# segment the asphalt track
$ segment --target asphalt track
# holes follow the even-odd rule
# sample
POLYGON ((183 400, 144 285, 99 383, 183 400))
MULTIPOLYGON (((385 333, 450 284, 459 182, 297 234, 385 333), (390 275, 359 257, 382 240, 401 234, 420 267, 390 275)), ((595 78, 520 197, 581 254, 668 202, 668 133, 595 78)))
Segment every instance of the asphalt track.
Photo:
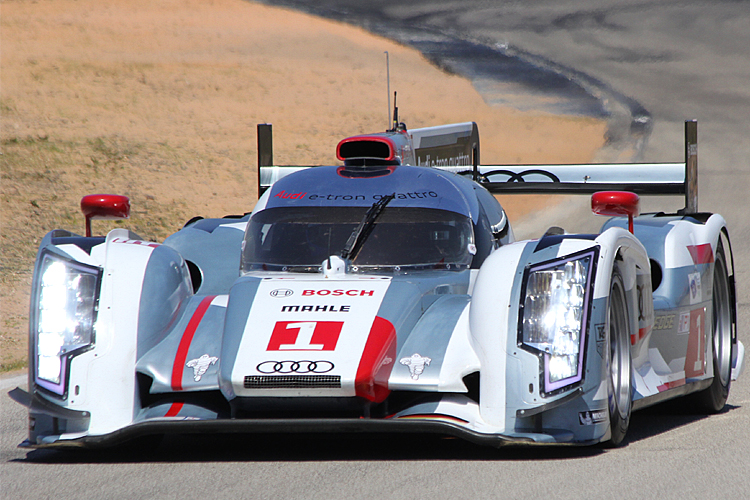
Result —
MULTIPOLYGON (((480 448, 455 440, 401 436, 216 438, 170 438, 154 451, 99 453, 64 453, 41 450, 28 452, 14 448, 25 436, 25 412, 6 397, 0 398, 0 497, 5 498, 430 498, 537 498, 544 495, 555 498, 746 498, 750 489, 750 369, 733 387, 725 412, 709 417, 688 414, 672 407, 659 407, 634 414, 625 447, 612 450, 597 448, 480 448)), ((723 214, 728 221, 734 246, 738 290, 740 338, 750 347, 750 218, 746 215, 750 194, 750 131, 746 125, 750 103, 750 1, 641 2, 624 0, 448 1, 315 1, 315 7, 332 16, 365 25, 375 31, 386 21, 397 25, 399 33, 440 33, 452 39, 484 44, 546 71, 557 72, 573 85, 568 93, 533 86, 526 77, 502 82, 506 89, 517 89, 519 108, 546 102, 540 96, 550 90, 559 112, 603 112, 612 122, 614 154, 630 151, 645 161, 682 161, 682 120, 699 119, 700 209, 723 214), (576 85, 602 99, 601 110, 574 89, 576 85)), ((517 224, 519 234, 531 236, 543 226, 563 219, 570 230, 590 228, 600 222, 587 215, 586 200, 568 202, 556 213, 548 213, 527 224, 517 224)), ((5 392, 19 380, 1 380, 5 392)), ((488 90, 488 99, 502 95, 488 90)))

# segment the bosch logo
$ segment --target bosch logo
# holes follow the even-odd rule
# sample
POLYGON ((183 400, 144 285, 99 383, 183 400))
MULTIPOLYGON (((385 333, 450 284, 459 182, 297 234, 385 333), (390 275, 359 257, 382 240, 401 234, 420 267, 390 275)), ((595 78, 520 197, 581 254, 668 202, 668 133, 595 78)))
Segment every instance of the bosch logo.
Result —
POLYGON ((323 289, 319 290, 304 290, 302 293, 303 296, 348 296, 374 296, 374 290, 332 290, 323 289))
POLYGON ((292 296, 294 292, 290 289, 275 289, 270 292, 270 296, 275 297, 282 297, 280 298, 292 296))
POLYGON ((334 368, 334 364, 328 361, 312 361, 308 360, 296 361, 287 360, 283 361, 266 361, 257 365, 256 369, 259 373, 268 374, 276 373, 285 374, 297 373, 298 374, 307 374, 312 373, 321 374, 330 372, 334 368))

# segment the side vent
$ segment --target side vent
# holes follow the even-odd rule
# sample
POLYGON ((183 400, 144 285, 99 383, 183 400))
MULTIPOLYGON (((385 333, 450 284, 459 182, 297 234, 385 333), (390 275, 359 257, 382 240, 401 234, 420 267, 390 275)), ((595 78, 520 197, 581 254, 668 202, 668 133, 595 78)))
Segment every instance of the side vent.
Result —
POLYGON ((463 384, 467 387, 468 391, 467 396, 478 404, 480 402, 479 398, 480 394, 480 379, 479 372, 473 372, 463 377, 463 384))
POLYGON ((193 290, 193 293, 197 293, 197 292, 201 285, 203 280, 203 276, 202 272, 198 266, 193 262, 189 260, 185 261, 189 271, 191 282, 193 290))
POLYGON ((651 274, 652 284, 652 290, 655 291, 658 289, 661 284, 663 278, 663 274, 662 269, 659 263, 655 259, 650 259, 651 274))

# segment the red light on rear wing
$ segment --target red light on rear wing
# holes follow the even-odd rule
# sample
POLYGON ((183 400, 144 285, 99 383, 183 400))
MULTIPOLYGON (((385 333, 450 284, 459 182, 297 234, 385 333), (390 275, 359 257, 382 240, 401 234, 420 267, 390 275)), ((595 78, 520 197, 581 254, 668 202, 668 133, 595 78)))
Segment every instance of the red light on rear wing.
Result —
POLYGON ((622 191, 603 191, 592 194, 591 201, 592 211, 596 214, 610 216, 628 216, 629 230, 633 234, 633 217, 640 215, 640 199, 638 195, 632 192, 622 191))
POLYGON ((109 220, 116 219, 125 219, 129 218, 130 205, 128 197, 120 195, 106 194, 85 195, 81 200, 81 209, 85 217, 86 229, 86 237, 91 237, 91 219, 105 219, 109 220))

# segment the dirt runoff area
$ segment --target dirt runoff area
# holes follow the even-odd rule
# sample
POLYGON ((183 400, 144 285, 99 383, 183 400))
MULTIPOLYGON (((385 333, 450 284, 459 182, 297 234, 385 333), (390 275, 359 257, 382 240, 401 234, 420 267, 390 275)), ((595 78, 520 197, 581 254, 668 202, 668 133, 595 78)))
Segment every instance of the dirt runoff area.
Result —
MULTIPOLYGON (((79 198, 90 193, 118 193, 131 197, 132 218, 124 222, 95 221, 94 230, 101 234, 116 226, 129 227, 145 238, 160 241, 194 215, 212 217, 250 212, 256 200, 256 123, 274 124, 274 159, 277 164, 329 164, 335 161, 335 144, 345 136, 383 130, 388 126, 385 51, 390 55, 391 89, 398 91, 400 117, 410 128, 475 120, 482 136, 482 163, 589 162, 604 141, 605 124, 589 118, 564 118, 488 106, 466 79, 441 72, 415 51, 350 26, 239 0, 4 0, 1 9, 0 99, 2 154, 0 256, 0 371, 25 367, 29 293, 34 256, 41 237, 54 227, 83 232, 79 198)), ((512 218, 529 211, 529 198, 502 200, 512 218)))

